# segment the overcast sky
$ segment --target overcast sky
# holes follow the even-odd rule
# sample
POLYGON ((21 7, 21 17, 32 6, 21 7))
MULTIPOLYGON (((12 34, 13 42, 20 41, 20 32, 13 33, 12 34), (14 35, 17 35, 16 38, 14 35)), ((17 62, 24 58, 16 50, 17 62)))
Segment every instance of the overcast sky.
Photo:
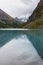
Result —
POLYGON ((33 11, 37 5, 40 0, 0 0, 0 9, 4 10, 4 11, 13 17, 22 17, 27 16, 28 17, 33 11))

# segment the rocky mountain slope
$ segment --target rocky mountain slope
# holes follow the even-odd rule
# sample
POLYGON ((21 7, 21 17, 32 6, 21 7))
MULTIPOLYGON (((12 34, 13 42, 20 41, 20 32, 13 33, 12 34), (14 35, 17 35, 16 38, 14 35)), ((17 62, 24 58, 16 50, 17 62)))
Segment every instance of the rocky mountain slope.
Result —
POLYGON ((0 8, 0 28, 14 28, 15 27, 16 28, 19 24, 15 19, 10 16, 2 10, 0 8))
POLYGON ((40 1, 38 5, 33 13, 29 18, 26 25, 24 25, 24 28, 42 28, 43 30, 43 0, 40 0, 40 1))
POLYGON ((38 28, 36 29, 40 28, 43 29, 43 0, 40 0, 40 1, 36 8, 32 14, 28 19, 26 23, 22 23, 21 25, 20 20, 16 19, 18 18, 15 19, 10 16, 6 13, 0 9, 0 28, 29 28, 33 29, 31 28, 35 29, 38 28))

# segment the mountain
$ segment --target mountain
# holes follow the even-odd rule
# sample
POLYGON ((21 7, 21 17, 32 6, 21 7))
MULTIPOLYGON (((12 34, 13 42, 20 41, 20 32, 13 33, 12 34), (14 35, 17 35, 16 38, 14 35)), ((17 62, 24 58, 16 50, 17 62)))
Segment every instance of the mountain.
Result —
POLYGON ((31 28, 35 29, 38 28, 36 29, 41 29, 39 28, 43 29, 43 0, 40 0, 40 1, 37 6, 33 13, 32 14, 28 19, 27 22, 23 23, 22 24, 22 20, 25 21, 25 19, 20 18, 22 19, 20 19, 16 17, 15 19, 10 16, 2 10, 0 8, 0 28, 30 28, 33 29, 31 28))
POLYGON ((14 28, 18 27, 19 23, 13 18, 6 13, 2 10, 0 8, 0 28, 14 28))
POLYGON ((33 13, 29 18, 30 22, 31 21, 35 20, 39 18, 43 15, 43 0, 40 0, 40 2, 37 7, 33 13))
POLYGON ((27 20, 27 19, 23 17, 21 18, 16 17, 15 20, 19 22, 20 24, 24 24, 27 20))
POLYGON ((20 23, 22 23, 22 18, 18 19, 20 18, 17 17, 14 19, 20 23))
POLYGON ((24 28, 42 28, 43 30, 43 0, 40 0, 39 4, 38 5, 32 14, 29 18, 26 24, 25 26, 24 24, 24 28))

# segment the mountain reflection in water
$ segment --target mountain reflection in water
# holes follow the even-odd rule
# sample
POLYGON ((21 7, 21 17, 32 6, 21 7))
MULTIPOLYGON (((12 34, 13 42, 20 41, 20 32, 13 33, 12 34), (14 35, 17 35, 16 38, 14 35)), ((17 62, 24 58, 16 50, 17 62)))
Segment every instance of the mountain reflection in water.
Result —
POLYGON ((43 39, 42 41, 43 37, 43 31, 41 30, 37 30, 33 31, 35 30, 29 31, 31 30, 26 31, 22 31, 18 30, 19 31, 13 30, 9 30, 11 31, 5 30, 0 30, 0 65, 30 65, 35 64, 33 65, 38 64, 36 65, 40 64, 40 63, 43 58, 43 39), (39 63, 39 61, 40 61, 40 62, 39 63))

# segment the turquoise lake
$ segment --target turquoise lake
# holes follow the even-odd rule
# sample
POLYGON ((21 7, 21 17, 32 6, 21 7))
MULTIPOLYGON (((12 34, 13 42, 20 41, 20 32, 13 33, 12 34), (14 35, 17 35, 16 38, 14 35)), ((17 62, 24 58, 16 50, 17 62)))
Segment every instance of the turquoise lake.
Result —
MULTIPOLYGON (((27 55, 26 55, 26 52, 24 56, 17 56, 21 58, 18 58, 18 60, 24 59, 28 57, 29 53, 35 55, 36 54, 36 55, 39 55, 40 58, 43 59, 43 30, 24 30, 23 32, 22 30, 0 30, 0 49, 1 49, 1 52, 0 53, 2 53, 5 52, 5 54, 4 55, 7 54, 6 51, 8 51, 9 55, 11 53, 13 55, 14 53, 15 57, 17 57, 16 55, 16 52, 18 55, 21 54, 23 52, 24 53, 24 51, 26 51, 27 52, 27 55), (9 51, 12 51, 12 52, 9 52, 9 51), (29 42, 29 44, 27 44, 29 42), (9 51, 7 49, 9 49, 9 51), (31 50, 29 50, 30 48, 31 50), (33 48, 33 51, 32 51, 33 48), (19 49, 21 49, 19 50, 19 49), (13 51, 13 50, 15 50, 13 51), (25 50, 23 51, 23 50, 25 50), (35 50, 35 52, 34 51, 35 50), (15 53, 14 52, 15 51, 15 53), (36 53, 36 52, 38 52, 36 53), (26 56, 24 57, 24 56, 26 56), (32 46, 33 46, 33 47, 32 46), (33 47, 34 47, 34 48, 33 47), (14 49, 13 49, 14 48, 14 49), (32 48, 32 49, 31 48, 32 48), (13 49, 13 50, 12 50, 13 49), (2 52, 3 51, 3 52, 2 52), (28 51, 28 52, 27 52, 28 51), (30 51, 30 52, 29 51, 30 51), (33 53, 32 53, 33 52, 33 53)), ((15 65, 17 65, 15 60, 15 65)), ((2 54, 0 55, 1 56, 2 54)), ((21 62, 21 61, 20 62, 21 62)), ((18 62, 19 63, 19 62, 18 62)), ((2 64, 3 65, 3 64, 2 64)), ((9 64, 8 64, 9 65, 9 64)), ((19 65, 19 64, 18 65, 19 65)), ((23 64, 22 64, 23 65, 23 64)), ((25 65, 25 64, 24 64, 25 65)), ((28 65, 28 64, 27 65, 28 65)))

